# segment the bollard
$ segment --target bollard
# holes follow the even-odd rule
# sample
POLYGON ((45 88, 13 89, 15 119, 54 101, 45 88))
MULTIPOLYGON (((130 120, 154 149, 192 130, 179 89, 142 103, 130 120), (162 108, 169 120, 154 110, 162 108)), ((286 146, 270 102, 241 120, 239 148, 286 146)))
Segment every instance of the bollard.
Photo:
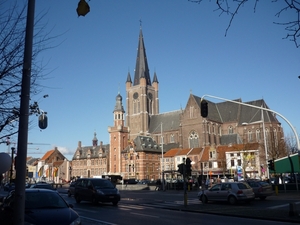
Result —
POLYGON ((275 185, 275 194, 278 195, 278 185, 275 185))
POLYGON ((296 214, 296 204, 294 203, 290 203, 289 206, 289 216, 295 216, 296 214))

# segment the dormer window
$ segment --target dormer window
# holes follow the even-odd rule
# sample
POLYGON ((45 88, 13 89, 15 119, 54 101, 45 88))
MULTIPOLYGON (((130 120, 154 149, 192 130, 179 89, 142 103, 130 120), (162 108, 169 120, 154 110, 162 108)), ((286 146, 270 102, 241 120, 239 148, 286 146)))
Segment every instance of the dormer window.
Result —
POLYGON ((209 153, 210 160, 211 159, 215 159, 216 157, 216 151, 215 150, 211 150, 209 153))

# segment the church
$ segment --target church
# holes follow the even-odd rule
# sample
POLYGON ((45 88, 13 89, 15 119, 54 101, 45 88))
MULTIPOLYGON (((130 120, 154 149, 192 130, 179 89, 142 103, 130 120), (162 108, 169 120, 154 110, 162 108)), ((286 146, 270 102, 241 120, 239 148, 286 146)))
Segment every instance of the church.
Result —
MULTIPOLYGON (((114 117, 113 125, 108 127, 109 139, 110 143, 104 145, 101 141, 99 146, 95 132, 91 146, 82 147, 80 141, 72 160, 72 175, 82 177, 119 176, 125 179, 144 179, 153 180, 161 178, 163 172, 173 177, 183 159, 187 157, 193 159, 193 175, 197 176, 204 167, 218 175, 228 173, 226 151, 239 151, 248 150, 257 155, 255 162, 255 173, 261 173, 265 170, 267 157, 274 157, 272 151, 276 151, 284 134, 280 123, 273 113, 259 109, 231 102, 226 102, 215 103, 208 100, 208 116, 204 118, 201 114, 201 97, 190 94, 185 108, 165 113, 159 113, 159 80, 155 71, 151 80, 142 29, 140 27, 135 69, 132 77, 129 71, 126 78, 126 111, 123 105, 123 97, 118 93, 113 111, 114 117), (225 163, 225 169, 221 162, 225 163)), ((244 103, 269 109, 263 98, 244 103)), ((229 153, 236 158, 234 163, 231 158, 229 163, 232 168, 236 168, 237 164, 241 164, 241 160, 237 159, 237 154, 229 153)), ((243 102, 240 98, 234 102, 243 102)))

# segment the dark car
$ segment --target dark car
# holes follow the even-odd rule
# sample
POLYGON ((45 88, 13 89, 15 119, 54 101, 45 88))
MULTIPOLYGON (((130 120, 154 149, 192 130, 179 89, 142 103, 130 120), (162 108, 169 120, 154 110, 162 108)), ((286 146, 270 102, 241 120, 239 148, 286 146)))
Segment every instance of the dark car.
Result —
POLYGON ((264 181, 258 180, 246 180, 246 181, 253 190, 253 191, 255 194, 255 198, 260 198, 262 200, 266 199, 269 196, 273 195, 274 192, 272 188, 272 185, 264 181))
MULTIPOLYGON (((56 191, 44 189, 30 189, 25 189, 25 214, 24 218, 25 224, 46 225, 62 225, 67 224, 80 225, 81 221, 79 215, 72 209, 73 207, 72 205, 67 203, 56 191)), ((0 217, 1 225, 13 224, 14 211, 15 195, 15 191, 11 191, 8 196, 4 198, 3 203, 0 207, 0 217)))
POLYGON ((135 179, 124 179, 124 184, 136 184, 139 182, 135 179))
POLYGON ((6 183, 3 188, 5 190, 3 191, 8 191, 9 192, 15 189, 15 184, 13 183, 6 183))
POLYGON ((35 188, 44 189, 56 190, 51 184, 45 183, 35 183, 37 184, 33 184, 29 187, 31 188, 35 188))
POLYGON ((71 182, 68 189, 67 194, 68 192, 68 197, 74 196, 75 194, 75 182, 71 182))
POLYGON ((98 178, 81 178, 76 181, 75 188, 75 198, 77 203, 80 203, 82 201, 90 201, 96 204, 96 203, 100 202, 104 203, 106 202, 110 202, 114 205, 117 205, 120 200, 120 195, 119 191, 110 180, 98 178))

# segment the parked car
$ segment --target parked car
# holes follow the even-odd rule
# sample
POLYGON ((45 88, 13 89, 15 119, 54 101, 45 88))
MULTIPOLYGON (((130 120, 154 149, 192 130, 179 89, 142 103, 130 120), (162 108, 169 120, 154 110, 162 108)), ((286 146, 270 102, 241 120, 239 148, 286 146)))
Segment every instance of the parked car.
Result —
MULTIPOLYGON (((24 220, 25 224, 41 224, 45 225, 62 224, 67 224, 80 225, 81 221, 79 215, 73 209, 73 205, 66 202, 56 191, 44 189, 32 189, 30 188, 25 190, 25 215, 24 220)), ((14 212, 15 195, 15 191, 11 191, 9 195, 5 197, 1 206, 0 207, 0 211, 1 225, 13 224, 14 212)))
POLYGON ((241 201, 249 202, 253 200, 255 197, 253 190, 247 183, 243 182, 227 182, 223 183, 219 183, 214 185, 210 188, 206 190, 203 190, 198 193, 198 199, 204 203, 206 203, 209 201, 226 201, 233 205, 234 204, 241 201))
POLYGON ((56 190, 51 184, 45 183, 35 183, 37 184, 33 184, 29 187, 31 188, 35 188, 44 189, 56 190))
POLYGON ((99 202, 110 202, 114 205, 117 205, 120 200, 120 195, 119 191, 110 180, 98 178, 81 178, 76 181, 75 188, 75 195, 74 195, 77 203, 80 203, 82 201, 90 201, 94 203, 95 204, 99 202))
POLYGON ((75 182, 71 182, 68 189, 67 194, 68 192, 68 197, 74 196, 75 194, 75 182))
POLYGON ((248 180, 246 181, 253 190, 255 194, 255 198, 260 198, 262 200, 266 199, 269 196, 273 195, 274 192, 272 188, 272 185, 264 181, 258 180, 248 180))
POLYGON ((124 184, 136 184, 139 182, 135 179, 124 179, 124 184))

